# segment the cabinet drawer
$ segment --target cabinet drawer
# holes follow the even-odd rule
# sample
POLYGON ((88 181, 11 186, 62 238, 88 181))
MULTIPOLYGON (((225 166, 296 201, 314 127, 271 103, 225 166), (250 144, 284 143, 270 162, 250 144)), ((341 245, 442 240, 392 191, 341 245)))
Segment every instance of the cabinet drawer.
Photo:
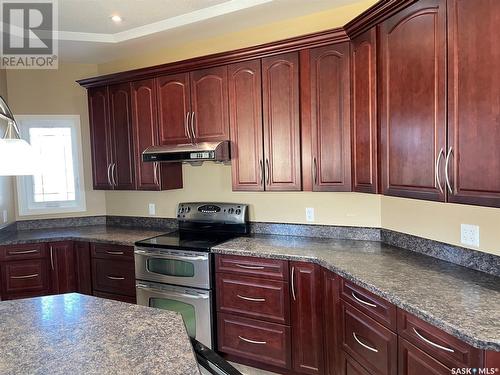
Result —
POLYGON ((354 359, 344 352, 341 352, 340 356, 341 374, 346 375, 370 375, 370 373, 365 369, 357 362, 354 359))
POLYGON ((48 291, 49 287, 49 272, 47 260, 43 259, 33 259, 35 260, 19 261, 4 263, 1 266, 3 278, 2 287, 4 294, 31 294, 31 292, 40 292, 48 291))
POLYGON ((132 304, 136 304, 136 297, 134 296, 127 296, 116 294, 94 291, 93 295, 97 297, 123 302, 131 303, 132 304))
POLYGON ((418 375, 422 374, 435 375, 447 375, 451 374, 451 369, 450 369, 432 357, 428 355, 404 339, 400 339, 399 344, 399 375, 418 375))
POLYGON ((450 368, 455 367, 482 367, 483 363, 483 352, 480 350, 471 346, 455 337, 437 328, 402 310, 398 311, 398 331, 399 335, 441 362, 450 368))
POLYGON ((218 350, 224 353, 233 355, 238 357, 257 361, 262 363, 289 369, 291 364, 291 354, 290 327, 272 323, 265 322, 239 317, 232 315, 218 313, 218 350))
POLYGON ((31 244, 0 246, 0 261, 20 260, 35 259, 43 258, 47 256, 46 245, 45 243, 35 243, 31 244))
POLYGON ((93 258, 109 259, 120 260, 127 260, 134 259, 134 248, 129 246, 117 245, 111 244, 95 243, 91 243, 91 253, 93 258))
POLYGON ((289 291, 289 287, 287 282, 260 279, 238 275, 219 273, 216 275, 217 281, 217 290, 218 294, 217 303, 217 311, 225 313, 231 313, 235 314, 283 324, 289 324, 290 314, 289 291))
POLYGON ((131 296, 135 296, 135 276, 134 263, 129 261, 119 261, 103 259, 93 259, 92 262, 93 289, 97 291, 131 296))
POLYGON ((366 290, 342 278, 341 287, 341 297, 350 304, 371 317, 380 323, 396 331, 397 327, 397 309, 394 305, 366 290))
POLYGON ((216 258, 216 272, 236 273, 242 275, 251 276, 269 279, 288 281, 288 261, 252 257, 219 255, 216 258))
POLYGON ((372 374, 389 375, 396 374, 397 368, 397 335, 368 316, 353 307, 344 301, 341 301, 342 321, 342 349, 354 358, 356 358, 362 366, 369 370, 372 374))

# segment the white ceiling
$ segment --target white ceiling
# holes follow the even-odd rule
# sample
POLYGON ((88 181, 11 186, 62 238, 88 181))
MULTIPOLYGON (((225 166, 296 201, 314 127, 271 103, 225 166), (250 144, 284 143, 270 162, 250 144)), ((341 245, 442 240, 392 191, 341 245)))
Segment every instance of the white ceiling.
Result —
POLYGON ((203 39, 269 23, 309 14, 357 2, 360 0, 60 0, 59 5, 59 54, 62 61, 89 63, 101 63, 141 53, 149 52, 157 48, 167 48, 177 46, 195 40, 203 39), (120 23, 115 23, 109 18, 117 13, 124 20, 120 23))

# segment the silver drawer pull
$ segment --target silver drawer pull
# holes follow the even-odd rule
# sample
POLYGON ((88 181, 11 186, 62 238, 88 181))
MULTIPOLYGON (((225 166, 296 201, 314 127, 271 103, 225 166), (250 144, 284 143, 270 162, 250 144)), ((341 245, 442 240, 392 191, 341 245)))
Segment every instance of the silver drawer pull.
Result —
POLYGON ((454 353, 454 350, 450 348, 442 346, 429 340, 421 335, 414 327, 412 328, 415 334, 422 340, 430 345, 431 345, 437 348, 444 350, 448 352, 454 353))
POLYGON ((244 300, 248 301, 257 302, 264 302, 267 300, 264 298, 255 298, 242 296, 238 294, 237 297, 244 300))
POLYGON ((124 252, 122 251, 104 251, 108 254, 113 255, 124 255, 124 252))
POLYGON ((125 277, 119 277, 107 275, 107 278, 111 280, 125 280, 125 277))
POLYGON ((29 254, 36 253, 40 251, 36 249, 34 250, 18 251, 11 251, 7 253, 10 255, 14 255, 29 254))
POLYGON ((254 270, 261 270, 265 268, 264 266, 251 266, 239 264, 236 264, 237 267, 245 269, 254 270))
POLYGON ((377 349, 367 345, 360 341, 355 333, 353 331, 353 336, 356 341, 363 347, 367 349, 376 353, 378 353, 378 351, 377 349))
POLYGON ((19 276, 12 276, 9 278, 14 279, 26 279, 35 278, 39 276, 39 274, 37 273, 35 274, 19 276))
POLYGON ((264 345, 268 343, 265 341, 257 341, 245 338, 241 336, 238 336, 239 339, 245 342, 253 344, 264 345))
POLYGON ((354 292, 351 292, 352 297, 357 301, 365 305, 375 308, 378 306, 376 305, 371 303, 363 300, 356 296, 354 292))

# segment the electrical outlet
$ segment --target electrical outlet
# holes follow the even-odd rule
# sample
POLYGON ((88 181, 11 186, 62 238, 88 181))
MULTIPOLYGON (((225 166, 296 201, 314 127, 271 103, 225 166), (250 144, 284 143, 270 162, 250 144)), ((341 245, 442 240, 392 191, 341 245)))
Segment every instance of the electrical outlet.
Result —
POLYGON ((479 226, 475 225, 465 224, 461 224, 461 243, 465 245, 477 247, 479 247, 480 241, 479 226))
POLYGON ((155 216, 156 214, 156 207, 154 203, 149 203, 148 207, 149 211, 149 215, 151 216, 155 216))
POLYGON ((6 223, 8 220, 8 214, 7 210, 3 210, 3 223, 6 223))
POLYGON ((314 208, 306 208, 306 221, 309 222, 313 222, 315 221, 314 214, 314 208))

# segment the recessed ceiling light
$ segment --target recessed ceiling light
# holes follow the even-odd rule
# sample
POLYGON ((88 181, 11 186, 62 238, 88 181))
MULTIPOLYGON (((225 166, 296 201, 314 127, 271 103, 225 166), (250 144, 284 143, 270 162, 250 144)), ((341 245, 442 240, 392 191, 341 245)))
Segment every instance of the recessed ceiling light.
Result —
POLYGON ((118 15, 113 15, 112 17, 111 15, 111 20, 116 23, 118 23, 122 21, 122 18, 118 15))

